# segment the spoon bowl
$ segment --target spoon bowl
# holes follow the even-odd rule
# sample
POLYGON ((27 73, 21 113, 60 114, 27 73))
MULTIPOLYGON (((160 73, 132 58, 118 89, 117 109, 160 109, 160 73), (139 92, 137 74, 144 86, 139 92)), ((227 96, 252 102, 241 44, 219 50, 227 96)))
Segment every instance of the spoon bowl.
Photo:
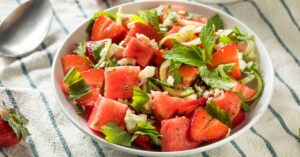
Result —
POLYGON ((50 2, 47 0, 30 0, 20 5, 20 6, 15 10, 4 20, 0 26, 0 56, 13 57, 23 56, 23 55, 27 54, 39 46, 42 42, 46 36, 49 30, 53 17, 53 13, 50 2))

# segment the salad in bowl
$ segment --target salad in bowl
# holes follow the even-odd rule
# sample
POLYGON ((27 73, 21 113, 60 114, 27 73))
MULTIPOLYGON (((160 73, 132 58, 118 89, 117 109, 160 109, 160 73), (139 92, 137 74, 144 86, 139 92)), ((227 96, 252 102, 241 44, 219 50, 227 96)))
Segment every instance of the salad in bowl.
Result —
POLYGON ((97 135, 102 137, 107 141, 121 146, 166 152, 187 150, 203 146, 220 140, 231 134, 232 130, 245 120, 245 113, 256 107, 252 105, 254 101, 258 100, 264 89, 264 82, 259 69, 258 58, 254 36, 245 32, 237 27, 225 29, 223 20, 218 13, 207 18, 197 13, 189 12, 184 6, 176 5, 161 5, 148 10, 141 10, 133 14, 128 14, 120 7, 117 12, 101 11, 94 14, 85 31, 89 36, 88 40, 84 39, 77 43, 73 53, 62 56, 61 62, 65 77, 60 81, 61 88, 70 102, 75 106, 74 112, 86 118, 88 127, 97 135))

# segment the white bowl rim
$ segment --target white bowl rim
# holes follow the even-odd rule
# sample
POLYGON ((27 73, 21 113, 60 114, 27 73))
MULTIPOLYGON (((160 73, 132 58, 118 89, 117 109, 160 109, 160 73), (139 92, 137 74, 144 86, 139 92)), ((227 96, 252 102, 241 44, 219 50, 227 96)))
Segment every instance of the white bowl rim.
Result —
MULTIPOLYGON (((63 42, 55 55, 53 63, 52 72, 51 70, 52 88, 53 88, 55 97, 58 102, 61 109, 66 117, 80 130, 94 139, 99 141, 109 146, 110 147, 123 152, 139 155, 150 156, 174 156, 189 155, 203 152, 220 146, 231 141, 245 133, 251 127, 259 120, 267 108, 271 100, 274 88, 273 86, 274 82, 274 69, 270 58, 264 45, 257 35, 247 26, 244 23, 221 10, 216 9, 207 5, 199 3, 187 1, 173 0, 152 0, 150 1, 138 1, 126 3, 119 5, 106 9, 107 10, 112 10, 116 8, 121 7, 128 5, 154 2, 160 2, 167 3, 169 2, 174 3, 200 6, 209 9, 226 17, 238 23, 250 31, 255 37, 256 42, 258 42, 262 44, 261 48, 259 53, 266 53, 266 57, 264 61, 267 61, 268 70, 270 70, 272 75, 268 81, 268 84, 270 84, 270 88, 265 98, 264 97, 265 102, 260 109, 260 111, 251 119, 249 123, 239 130, 236 133, 218 141, 210 144, 192 149, 180 151, 171 152, 153 151, 149 151, 131 148, 118 145, 109 142, 100 137, 95 134, 88 132, 81 126, 76 122, 64 107, 59 97, 57 90, 62 90, 56 88, 55 74, 55 70, 57 65, 59 53, 68 39, 83 25, 89 21, 89 19, 83 22, 70 33, 68 35, 63 42)), ((263 98, 261 96, 259 100, 263 98)))

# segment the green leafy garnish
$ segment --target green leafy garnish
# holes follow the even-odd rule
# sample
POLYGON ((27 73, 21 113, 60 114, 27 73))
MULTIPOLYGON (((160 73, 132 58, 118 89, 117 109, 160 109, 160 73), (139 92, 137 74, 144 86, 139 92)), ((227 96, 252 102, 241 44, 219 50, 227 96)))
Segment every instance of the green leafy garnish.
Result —
POLYGON ((90 91, 89 87, 88 86, 85 82, 80 72, 78 71, 73 67, 67 74, 64 78, 64 81, 68 87, 70 95, 70 99, 72 100, 77 99, 89 93, 90 91))
POLYGON ((77 47, 73 52, 79 55, 83 58, 91 65, 93 65, 93 64, 86 55, 86 42, 87 41, 83 40, 77 45, 77 47))
POLYGON ((138 16, 139 16, 147 22, 151 24, 153 27, 158 28, 159 28, 158 14, 157 10, 158 11, 157 9, 154 9, 150 10, 142 10, 138 12, 138 16))
POLYGON ((231 128, 232 127, 232 123, 230 117, 229 118, 229 113, 225 111, 219 107, 215 105, 214 101, 212 101, 205 107, 207 108, 205 108, 208 113, 211 117, 215 118, 221 122, 225 124, 229 127, 231 128))
POLYGON ((230 37, 226 36, 227 35, 223 35, 217 40, 220 42, 225 44, 229 44, 233 43, 233 42, 230 37))
POLYGON ((204 62, 206 63, 210 62, 210 61, 212 57, 213 49, 215 42, 215 35, 214 37, 215 29, 213 23, 211 20, 208 20, 207 24, 203 26, 203 27, 200 34, 200 39, 203 45, 204 49, 202 49, 202 57, 204 62))
POLYGON ((86 31, 89 35, 91 33, 92 29, 93 26, 96 19, 102 14, 107 17, 115 21, 117 19, 117 15, 114 13, 106 11, 101 11, 103 10, 99 11, 93 14, 92 18, 90 19, 88 27, 87 26, 86 31))
POLYGON ((174 79, 174 83, 173 85, 181 84, 183 80, 183 78, 179 72, 179 70, 182 64, 181 62, 171 60, 171 63, 168 69, 168 75, 173 77, 174 79))
POLYGON ((104 47, 104 45, 99 43, 95 43, 94 45, 93 43, 92 49, 92 53, 95 61, 98 62, 100 59, 100 54, 104 47))
POLYGON ((215 27, 215 29, 216 31, 220 29, 224 29, 224 24, 222 19, 219 14, 216 14, 209 19, 210 20, 211 20, 215 27))
POLYGON ((228 36, 232 39, 233 39, 241 41, 254 40, 254 36, 252 35, 248 35, 246 32, 242 31, 239 30, 238 27, 234 27, 232 33, 228 36))
POLYGON ((134 109, 136 111, 146 113, 150 113, 151 111, 152 110, 146 109, 144 105, 149 101, 149 97, 148 97, 147 93, 137 86, 134 86, 133 91, 133 95, 132 100, 134 101, 130 104, 134 109))
POLYGON ((106 124, 101 127, 101 131, 105 134, 105 140, 109 141, 109 142, 124 146, 130 147, 133 140, 134 140, 130 134, 121 128, 119 127, 115 124, 111 122, 106 124))
POLYGON ((77 115, 82 116, 84 112, 84 109, 82 108, 83 107, 77 104, 75 106, 75 111, 77 115))
POLYGON ((185 46, 174 40, 173 41, 174 48, 168 51, 164 54, 164 58, 169 59, 171 59, 188 65, 195 66, 199 67, 200 66, 204 65, 204 63, 201 57, 201 54, 193 49, 193 48, 185 46))
POLYGON ((232 88, 236 86, 237 84, 237 82, 226 74, 226 73, 230 72, 233 68, 233 64, 227 64, 225 65, 221 65, 216 69, 211 71, 204 65, 199 67, 199 72, 202 79, 205 83, 213 88, 215 88, 227 90, 232 88))
POLYGON ((137 129, 134 134, 134 138, 138 136, 139 135, 147 135, 151 138, 152 142, 156 145, 160 145, 161 141, 159 138, 160 134, 159 133, 153 125, 149 122, 147 122, 139 121, 137 124, 137 129))
POLYGON ((0 109, 5 111, 5 112, 0 113, 0 119, 7 122, 14 132, 18 139, 21 139, 26 140, 27 137, 31 135, 27 128, 26 129, 26 125, 28 125, 28 121, 29 122, 27 118, 19 113, 16 109, 12 108, 8 108, 4 103, 3 101, 1 104, 0 102, 0 109))
POLYGON ((241 92, 236 93, 237 97, 238 95, 242 101, 241 104, 242 109, 246 112, 250 111, 251 109, 247 102, 246 98, 244 96, 241 92))

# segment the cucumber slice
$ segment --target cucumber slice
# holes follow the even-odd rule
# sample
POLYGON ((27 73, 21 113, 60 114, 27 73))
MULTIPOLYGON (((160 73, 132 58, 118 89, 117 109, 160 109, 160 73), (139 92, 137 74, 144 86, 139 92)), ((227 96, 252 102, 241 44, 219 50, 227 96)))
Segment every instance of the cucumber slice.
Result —
POLYGON ((179 88, 164 82, 153 78, 149 78, 150 81, 157 85, 161 85, 160 86, 169 88, 179 90, 186 90, 186 88, 179 88))
POLYGON ((148 93, 152 91, 150 90, 161 91, 160 87, 153 83, 154 82, 148 81, 147 86, 147 91, 148 93))
POLYGON ((170 88, 165 87, 164 90, 165 88, 166 92, 167 90, 169 95, 178 97, 183 98, 191 95, 195 93, 195 91, 191 88, 187 88, 186 90, 182 91, 183 90, 178 90, 170 88))
POLYGON ((255 77, 255 75, 250 73, 249 73, 247 77, 244 78, 239 81, 240 83, 245 85, 246 84, 247 84, 252 81, 255 77))
POLYGON ((247 103, 250 102, 251 102, 257 99, 261 94, 263 90, 264 84, 262 77, 259 72, 255 69, 251 69, 251 71, 255 76, 255 78, 257 83, 256 90, 256 94, 249 99, 248 98, 247 103))

